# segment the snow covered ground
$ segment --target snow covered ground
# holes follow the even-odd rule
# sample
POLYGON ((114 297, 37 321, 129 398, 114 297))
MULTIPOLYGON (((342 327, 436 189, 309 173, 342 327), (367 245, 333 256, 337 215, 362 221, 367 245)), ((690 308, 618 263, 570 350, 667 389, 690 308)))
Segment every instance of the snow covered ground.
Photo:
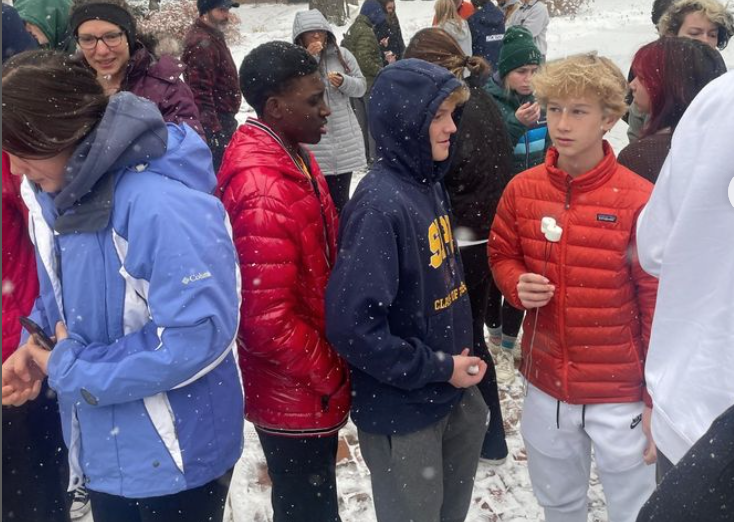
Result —
MULTIPOLYGON (((553 18, 548 31, 549 60, 581 52, 595 51, 614 60, 626 75, 635 51, 642 45, 655 39, 656 34, 650 20, 651 0, 592 0, 591 5, 577 16, 553 18)), ((473 501, 467 520, 471 522, 514 522, 542 520, 542 515, 530 488, 525 453, 519 431, 519 421, 522 409, 522 391, 519 376, 514 385, 501 393, 510 457, 503 466, 495 467, 480 463, 477 475, 473 501)), ((247 425, 245 451, 236 469, 232 485, 228 522, 263 522, 272 520, 269 483, 263 454, 252 426, 247 425)), ((342 521, 347 522, 373 522, 375 518, 368 471, 360 456, 355 427, 350 423, 343 431, 337 472, 342 521)), ((291 40, 292 23, 295 12, 307 9, 307 4, 261 4, 241 6, 237 12, 242 20, 243 43, 232 49, 235 61, 238 65, 252 48, 271 40, 291 40)), ((406 43, 418 29, 429 26, 433 15, 433 1, 395 0, 406 43)), ((593 474, 589 495, 591 520, 598 522, 606 520, 603 495, 597 476, 593 474)), ((627 144, 626 125, 620 122, 611 133, 610 139, 617 152, 627 144)), ((734 66, 734 44, 722 53, 730 68, 734 66)), ((253 112, 245 105, 240 115, 241 121, 253 112)), ((334 28, 339 41, 348 26, 334 28)), ((351 5, 352 18, 356 16, 357 9, 351 5)))

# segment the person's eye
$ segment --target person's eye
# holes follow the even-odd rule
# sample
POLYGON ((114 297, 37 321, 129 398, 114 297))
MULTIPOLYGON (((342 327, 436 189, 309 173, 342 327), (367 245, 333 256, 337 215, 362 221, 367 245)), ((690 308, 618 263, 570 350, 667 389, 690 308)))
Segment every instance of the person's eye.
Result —
POLYGON ((553 107, 551 106, 547 108, 547 111, 550 113, 556 113, 560 112, 560 108, 556 107, 553 107))

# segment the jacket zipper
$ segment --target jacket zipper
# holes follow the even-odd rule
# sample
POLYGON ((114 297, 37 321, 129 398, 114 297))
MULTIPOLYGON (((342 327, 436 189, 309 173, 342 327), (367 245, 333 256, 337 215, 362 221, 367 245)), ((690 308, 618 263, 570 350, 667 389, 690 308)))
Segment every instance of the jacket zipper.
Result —
MULTIPOLYGON (((565 289, 566 285, 565 278, 565 271, 566 261, 568 232, 567 228, 568 222, 568 213, 564 211, 562 220, 564 232, 561 237, 561 241, 559 244, 559 252, 558 275, 559 280, 558 289, 560 292, 558 304, 559 330, 559 347, 561 348, 563 361, 561 381, 563 389, 563 397, 569 398, 568 379, 568 365, 569 361, 566 343, 565 328, 566 308, 565 289)), ((567 188, 564 208, 569 211, 571 203, 571 183, 567 180, 567 188)))

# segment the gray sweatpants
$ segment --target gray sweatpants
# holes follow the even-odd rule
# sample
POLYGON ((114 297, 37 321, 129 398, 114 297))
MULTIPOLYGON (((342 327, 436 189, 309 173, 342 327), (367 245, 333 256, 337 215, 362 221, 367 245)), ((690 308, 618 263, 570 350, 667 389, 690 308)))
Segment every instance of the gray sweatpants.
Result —
POLYGON ((470 504, 474 480, 483 439, 487 429, 489 418, 488 409, 475 385, 466 390, 460 403, 442 420, 417 432, 401 435, 383 435, 367 433, 359 429, 359 441, 362 455, 371 473, 373 497, 378 522, 464 522, 470 504))

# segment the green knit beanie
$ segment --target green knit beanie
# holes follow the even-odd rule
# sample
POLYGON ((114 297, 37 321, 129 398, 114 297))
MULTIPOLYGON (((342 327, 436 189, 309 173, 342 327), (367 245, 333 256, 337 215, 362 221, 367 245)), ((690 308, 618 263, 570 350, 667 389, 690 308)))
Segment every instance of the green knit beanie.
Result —
POLYGON ((534 43, 532 34, 527 28, 520 26, 512 26, 507 29, 504 36, 498 63, 498 69, 500 76, 504 78, 508 73, 515 69, 528 65, 540 65, 542 57, 540 51, 534 43))

